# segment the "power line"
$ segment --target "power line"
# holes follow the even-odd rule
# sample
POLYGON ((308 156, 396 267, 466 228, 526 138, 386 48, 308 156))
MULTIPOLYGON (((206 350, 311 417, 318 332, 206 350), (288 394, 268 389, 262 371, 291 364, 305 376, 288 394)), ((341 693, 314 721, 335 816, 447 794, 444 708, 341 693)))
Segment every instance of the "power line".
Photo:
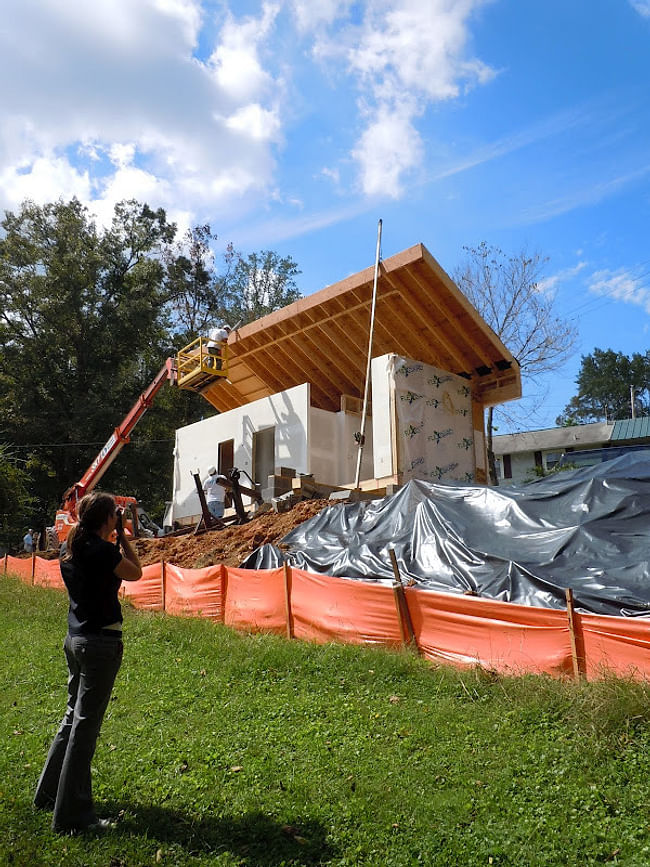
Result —
MULTIPOLYGON (((0 440, 0 444, 12 449, 52 448, 88 447, 92 446, 95 447, 105 445, 106 441, 89 442, 55 443, 12 444, 0 440)), ((142 445, 152 444, 175 443, 174 439, 159 439, 157 440, 135 440, 130 442, 130 447, 138 447, 142 445)))

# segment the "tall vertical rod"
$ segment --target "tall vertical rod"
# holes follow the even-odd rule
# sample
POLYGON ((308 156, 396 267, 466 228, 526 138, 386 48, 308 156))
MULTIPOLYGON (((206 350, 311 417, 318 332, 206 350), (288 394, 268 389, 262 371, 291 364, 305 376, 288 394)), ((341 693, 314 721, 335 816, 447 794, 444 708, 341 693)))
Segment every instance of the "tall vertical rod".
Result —
POLYGON ((378 225, 376 253, 371 309, 369 337, 364 395, 362 410, 361 425, 359 436, 357 460, 355 479, 355 488, 359 489, 362 458, 365 441, 365 434, 368 399, 371 371, 372 350, 376 305, 382 229, 382 220, 379 218, 378 225))
POLYGON ((634 387, 631 383, 630 388, 630 395, 631 415, 631 419, 634 420, 635 418, 635 408, 634 391, 634 387))

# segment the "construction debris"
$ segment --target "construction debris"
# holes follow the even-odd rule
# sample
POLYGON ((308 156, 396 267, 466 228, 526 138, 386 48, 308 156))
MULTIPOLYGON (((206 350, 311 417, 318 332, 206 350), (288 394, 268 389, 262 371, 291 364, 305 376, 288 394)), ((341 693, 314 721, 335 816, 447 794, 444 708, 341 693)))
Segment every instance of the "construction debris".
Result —
POLYGON ((191 534, 150 539, 136 539, 136 547, 142 565, 166 561, 183 568, 199 568, 220 563, 229 566, 238 566, 257 548, 267 543, 276 543, 294 528, 317 514, 324 508, 333 504, 323 499, 312 499, 298 503, 290 511, 279 513, 268 511, 255 513, 249 522, 243 525, 207 531, 197 536, 191 534))

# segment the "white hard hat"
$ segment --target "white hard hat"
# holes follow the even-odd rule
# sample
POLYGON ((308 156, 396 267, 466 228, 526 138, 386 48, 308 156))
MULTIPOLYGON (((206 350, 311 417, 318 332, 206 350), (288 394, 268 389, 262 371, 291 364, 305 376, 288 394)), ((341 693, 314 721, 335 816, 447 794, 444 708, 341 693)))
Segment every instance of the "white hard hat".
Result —
POLYGON ((217 472, 215 467, 213 466, 211 466, 208 470, 208 475, 215 475, 216 473, 217 472))

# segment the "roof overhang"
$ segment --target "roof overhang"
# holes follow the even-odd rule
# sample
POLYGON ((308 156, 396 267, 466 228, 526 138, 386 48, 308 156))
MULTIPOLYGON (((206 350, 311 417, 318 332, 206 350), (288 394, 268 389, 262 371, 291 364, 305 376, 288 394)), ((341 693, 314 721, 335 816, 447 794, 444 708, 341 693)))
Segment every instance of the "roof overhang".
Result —
MULTIPOLYGON (((201 393, 217 410, 226 411, 306 382, 311 383, 311 401, 313 406, 332 411, 339 411, 342 394, 362 398, 366 372, 374 265, 360 272, 251 323, 231 334, 228 342, 229 364, 228 378, 207 386, 201 393)), ((395 353, 465 376, 471 383, 475 400, 487 406, 521 397, 520 365, 423 245, 418 244, 380 263, 372 357, 395 353)))

